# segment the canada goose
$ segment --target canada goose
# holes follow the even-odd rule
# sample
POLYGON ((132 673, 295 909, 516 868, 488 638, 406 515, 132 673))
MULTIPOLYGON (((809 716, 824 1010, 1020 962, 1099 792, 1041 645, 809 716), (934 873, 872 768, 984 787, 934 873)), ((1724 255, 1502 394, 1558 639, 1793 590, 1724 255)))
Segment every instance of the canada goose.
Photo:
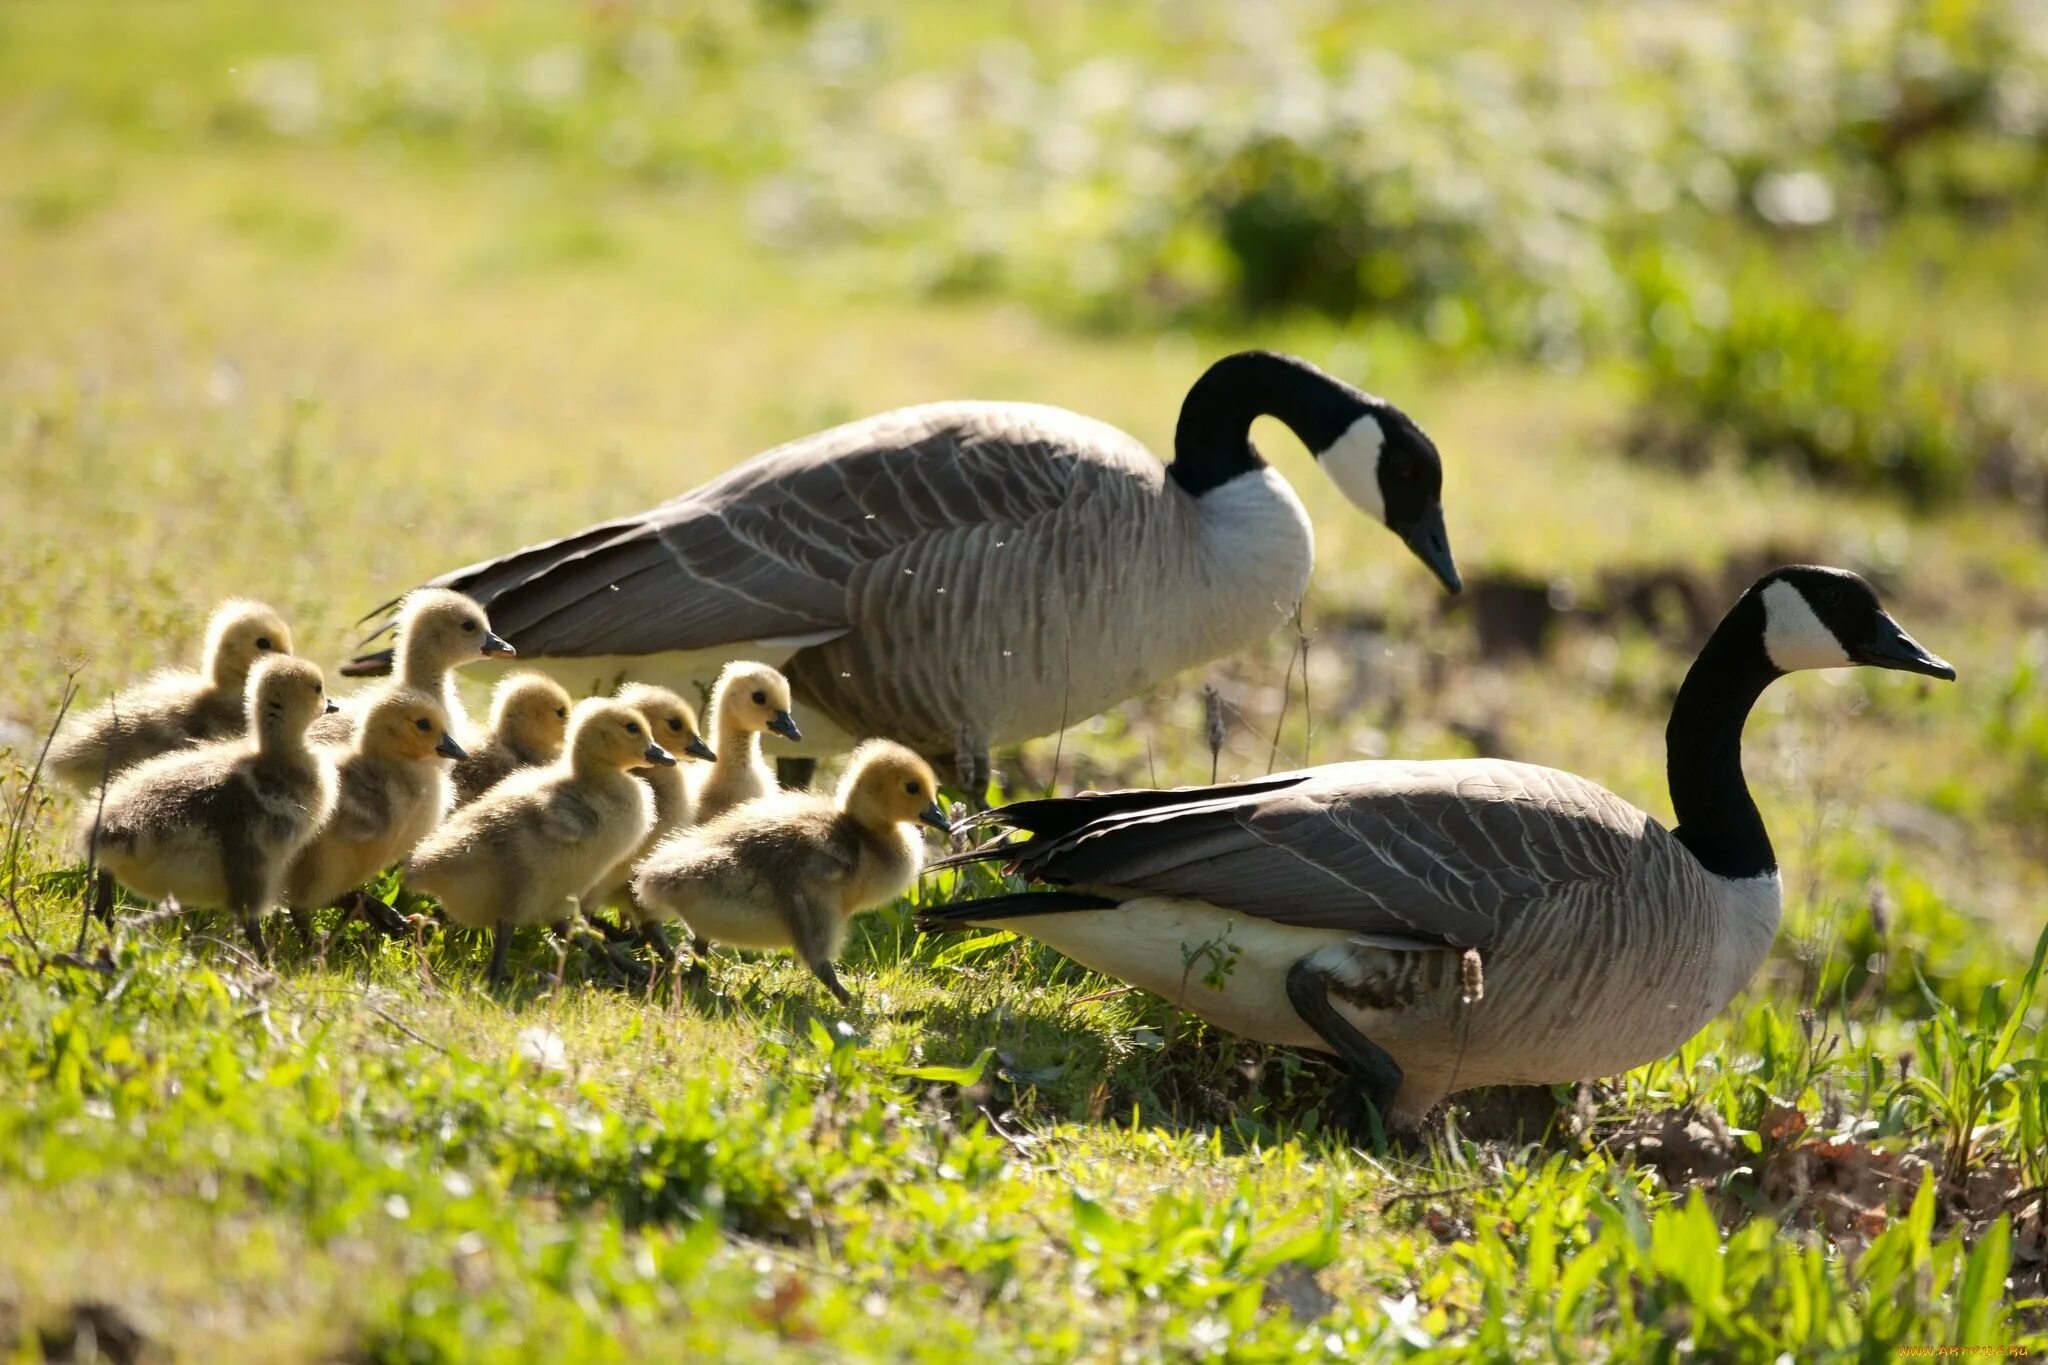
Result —
POLYGON ((163 753, 242 735, 248 720, 247 682, 252 666, 265 658, 293 653, 290 629, 274 609, 253 600, 230 599, 219 604, 209 618, 203 650, 204 672, 164 671, 67 723, 52 742, 46 764, 55 779, 81 792, 97 788, 108 776, 163 753))
POLYGON ((747 802, 710 821, 671 835, 640 866, 631 883, 644 933, 658 953, 663 950, 653 920, 679 916, 697 937, 741 947, 793 950, 841 1003, 852 1003, 834 968, 850 916, 898 896, 913 882, 923 861, 922 841, 909 826, 916 821, 947 829, 931 767, 914 753, 889 741, 867 741, 856 750, 834 798, 788 791, 747 802))
POLYGON ((1334 1052, 1390 1127, 1413 1129, 1445 1095, 1480 1084, 1561 1082, 1615 1074, 1669 1054, 1720 1011, 1761 965, 1779 923, 1780 883, 1774 852, 1742 776, 1739 739, 1750 707, 1769 682, 1793 670, 1863 664, 1953 679, 1954 669, 1916 644, 1883 609, 1869 584, 1845 570, 1799 566, 1768 573, 1741 597, 1703 648, 1677 695, 1666 736, 1674 831, 1584 777, 1501 760, 1348 762, 1208 789, 1118 792, 1025 802, 969 819, 1031 834, 942 861, 1009 860, 1026 876, 1070 889, 957 903, 924 917, 931 930, 990 926, 1036 938, 1091 968, 1150 990, 1232 1032, 1262 1041, 1334 1052))
MULTIPOLYGON (((1254 419, 1267 414, 1290 426, 1349 501, 1388 524, 1451 592, 1459 588, 1440 508, 1441 467, 1435 445, 1403 412, 1290 356, 1248 351, 1215 362, 1184 397, 1170 466, 1122 430, 1062 409, 1019 402, 951 402, 901 409, 787 443, 660 507, 445 574, 436 583, 474 595, 527 659, 585 693, 625 675, 682 690, 737 655, 780 664, 806 709, 809 753, 837 752, 861 736, 889 736, 956 770, 971 795, 986 789, 989 749, 1073 725, 1178 672, 1256 643, 1294 612, 1310 576, 1314 543, 1304 506, 1249 438, 1254 419)), ((380 672, 388 654, 360 656, 344 672, 380 672)))
POLYGON ((501 981, 511 932, 517 925, 566 919, 568 899, 580 896, 640 842, 653 821, 653 797, 628 768, 676 762, 652 737, 641 713, 608 699, 585 699, 572 710, 566 753, 551 766, 516 773, 452 816, 420 844, 408 862, 407 881, 414 887, 434 894, 456 924, 495 929, 490 980, 501 981))
MULTIPOLYGON (((464 594, 441 588, 423 588, 407 594, 397 606, 394 686, 425 692, 439 698, 456 730, 466 731, 466 715, 455 686, 454 669, 484 658, 512 658, 517 651, 493 631, 483 608, 464 594)), ((347 744, 354 729, 360 710, 380 694, 375 688, 346 701, 340 714, 317 723, 313 735, 315 743, 347 744)))
POLYGON ((336 781, 331 763, 307 744, 308 727, 334 704, 326 698, 321 671, 308 661, 281 655, 260 662, 249 676, 246 737, 166 754, 128 769, 107 788, 96 835, 98 857, 117 880, 151 901, 173 896, 190 904, 227 908, 236 914, 260 960, 268 958, 259 918, 277 904, 286 868, 334 806, 336 781))
POLYGON ((715 757, 710 766, 690 775, 690 793, 696 821, 708 821, 743 803, 777 791, 776 778, 761 754, 761 733, 770 730, 793 742, 803 739, 790 710, 792 704, 790 683, 779 671, 765 664, 737 660, 724 667, 711 691, 707 725, 715 741, 715 757))
POLYGON ((450 732, 449 717, 434 694, 399 688, 374 699, 360 718, 352 745, 335 758, 337 797, 332 811, 292 862, 284 883, 284 902, 296 911, 306 912, 330 906, 409 852, 445 818, 451 795, 446 759, 462 760, 463 751, 450 732))
POLYGON ((463 806, 517 770, 548 765, 558 760, 563 750, 572 698, 549 676, 524 670, 504 677, 493 692, 489 733, 469 747, 467 755, 455 764, 452 774, 455 806, 463 806))
MULTIPOLYGON (((638 846, 589 892, 588 903, 623 902, 634 866, 667 835, 696 821, 694 807, 682 764, 637 769, 636 776, 647 785, 654 800, 652 825, 638 846)), ((685 700, 667 689, 644 683, 629 683, 619 689, 613 699, 636 710, 647 719, 655 739, 676 756, 715 763, 717 755, 698 734, 696 714, 685 700)))

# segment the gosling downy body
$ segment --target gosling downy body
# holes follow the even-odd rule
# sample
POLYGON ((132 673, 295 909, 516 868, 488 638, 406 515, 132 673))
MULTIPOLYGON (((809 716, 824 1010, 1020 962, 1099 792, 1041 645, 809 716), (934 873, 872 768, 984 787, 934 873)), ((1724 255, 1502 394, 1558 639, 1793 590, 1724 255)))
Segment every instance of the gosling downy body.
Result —
POLYGON ((285 884, 283 902, 295 910, 316 910, 330 905, 406 855, 439 824, 450 807, 449 759, 460 760, 464 752, 451 734, 449 718, 436 696, 402 689, 385 693, 367 706, 348 750, 331 750, 336 772, 336 799, 331 813, 293 860, 285 884))
POLYGON ((738 947, 792 950, 843 1004, 851 1001, 834 968, 851 916, 898 896, 914 881, 924 858, 916 821, 946 829, 932 768, 916 754, 889 741, 869 741, 856 750, 834 798, 788 791, 747 802, 717 818, 671 836, 642 862, 631 883, 644 931, 659 951, 653 921, 679 917, 697 937, 738 947))
POLYGON ((102 864, 121 883, 151 901, 173 896, 188 904, 223 908, 235 912, 259 957, 268 957, 259 920, 278 904, 286 869, 329 814, 336 797, 333 765, 307 743, 307 728, 330 707, 318 667, 302 659, 279 656, 256 665, 248 681, 248 737, 164 755, 129 769, 108 786, 95 845, 102 864))
MULTIPOLYGON (((893 738, 959 772, 968 791, 986 787, 987 750, 1074 725, 1167 677, 1256 644, 1292 616, 1311 574, 1314 537, 1301 501, 1250 440, 1252 422, 1267 414, 1290 426, 1347 500, 1397 533, 1449 590, 1459 586, 1441 516, 1441 463, 1432 441, 1403 412, 1292 357, 1249 351, 1216 361, 1184 396, 1169 466, 1126 432, 1064 409, 1020 402, 945 402, 892 411, 785 444, 662 506, 448 573, 435 582, 474 595, 527 660, 585 694, 624 676, 683 690, 733 658, 763 659, 784 669, 805 709, 805 754, 833 753, 868 735, 893 738)), ((383 655, 365 655, 350 670, 388 667, 383 655)))
POLYGON ((673 764, 674 758, 652 740, 645 718, 636 710, 607 699, 587 699, 572 709, 566 754, 553 766, 516 773, 452 816, 421 843, 408 863, 407 883, 436 896, 455 923, 496 931, 490 978, 501 979, 511 930, 518 925, 562 920, 571 898, 580 896, 640 843, 653 821, 653 796, 629 769, 649 764, 673 764))
POLYGON ((771 730, 786 739, 797 742, 803 738, 791 714, 791 692, 788 680, 770 665, 737 660, 724 667, 712 689, 707 723, 716 757, 711 764, 690 774, 689 782, 695 820, 708 821, 744 803, 776 792, 776 777, 761 753, 761 734, 771 730))
POLYGON ((617 691, 614 699, 637 710, 646 718, 656 741, 679 759, 676 765, 657 765, 636 770, 637 778, 647 785, 654 800, 654 818, 650 830, 633 852, 591 889, 587 899, 590 904, 608 903, 625 906, 629 895, 628 883, 634 867, 666 836, 695 822, 696 816, 683 761, 714 762, 717 756, 699 734, 696 714, 684 699, 667 689, 644 683, 628 683, 617 691))
POLYGON ((347 744, 363 711, 392 686, 425 693, 438 698, 460 738, 468 733, 467 717, 455 685, 455 669, 489 658, 510 658, 517 651, 493 631, 484 610, 471 597, 442 588, 423 588, 408 594, 398 605, 395 630, 393 682, 383 687, 373 687, 343 700, 341 712, 316 724, 313 734, 314 743, 347 744))
POLYGON ((555 764, 563 753, 572 699, 558 683, 544 675, 526 670, 508 675, 494 690, 488 735, 468 746, 467 755, 455 764, 452 774, 455 805, 462 807, 516 771, 555 764))
POLYGON ((1670 793, 1680 822, 1673 831, 1587 778, 1533 765, 1495 760, 1347 762, 1207 789, 1114 792, 1020 803, 971 820, 1031 834, 942 862, 1006 859, 1027 877, 1063 888, 951 905, 924 917, 926 928, 1000 927, 1040 940, 1091 968, 1150 990, 1232 1032, 1263 1041, 1335 1053, 1388 1128, 1413 1129, 1446 1094, 1486 1084, 1564 1082, 1611 1075, 1670 1054, 1723 1008, 1763 962, 1779 922, 1780 886, 1776 857, 1741 773, 1740 738, 1746 714, 1767 684, 1793 670, 1863 664, 1952 679, 1955 670, 1920 647, 1885 613, 1868 583, 1841 570, 1800 566, 1769 573, 1738 600, 1699 655, 1676 699, 1667 734, 1670 793))
POLYGON ((279 614, 263 603, 233 598, 216 607, 208 622, 200 672, 165 671, 66 722, 52 743, 46 766, 55 779, 81 793, 131 766, 164 753, 243 735, 248 724, 247 681, 253 665, 266 658, 292 654, 291 631, 279 614))

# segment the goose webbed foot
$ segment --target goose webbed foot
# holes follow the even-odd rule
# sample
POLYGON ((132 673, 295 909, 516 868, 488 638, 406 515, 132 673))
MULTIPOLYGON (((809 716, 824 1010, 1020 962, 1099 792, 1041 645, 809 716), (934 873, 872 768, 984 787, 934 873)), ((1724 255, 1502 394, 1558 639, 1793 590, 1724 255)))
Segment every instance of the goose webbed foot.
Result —
POLYGON ((393 938, 406 938, 412 935, 412 924, 393 907, 384 902, 376 896, 366 893, 359 893, 357 908, 368 923, 387 936, 393 938))
POLYGON ((784 790, 803 791, 810 789, 815 778, 818 761, 815 757, 798 756, 794 757, 777 757, 776 762, 777 785, 784 790))
POLYGON ((1386 1145, 1388 1130, 1387 1118, 1402 1082, 1401 1068, 1385 1050, 1370 1040, 1336 1009, 1329 999, 1330 976, 1310 957, 1301 958, 1288 970, 1285 984, 1288 997, 1297 1013, 1330 1047, 1348 1071, 1348 1080, 1332 1097, 1333 1126, 1341 1127, 1362 1144, 1378 1147, 1386 1145))
POLYGON ((854 1008, 854 998, 841 982, 837 974, 835 964, 827 960, 808 963, 809 968, 818 979, 832 994, 842 1007, 854 1008))
POLYGON ((629 928, 604 916, 586 913, 585 918, 588 924, 595 929, 611 944, 629 944, 643 941, 641 935, 629 928))

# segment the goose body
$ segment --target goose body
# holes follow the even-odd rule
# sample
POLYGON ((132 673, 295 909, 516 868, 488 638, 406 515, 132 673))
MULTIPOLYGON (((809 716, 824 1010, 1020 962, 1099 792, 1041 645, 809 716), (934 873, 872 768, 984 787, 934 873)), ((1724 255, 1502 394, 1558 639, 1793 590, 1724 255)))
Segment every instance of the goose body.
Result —
POLYGON ((1741 722, 1764 685, 1792 669, 1866 663, 1952 678, 1953 671, 1905 637, 1853 574, 1802 567, 1769 574, 1740 601, 1695 663, 1674 709, 1669 737, 1672 793, 1681 824, 1671 831, 1599 784, 1555 769, 1493 760, 1348 762, 1208 789, 1106 793, 1021 803, 976 819, 1031 835, 948 860, 1008 859, 1027 877, 1067 888, 945 907, 926 916, 926 928, 1001 927, 1042 941, 1094 969, 1158 993, 1226 1029, 1262 1041, 1337 1053, 1390 1124, 1413 1128, 1443 1096, 1474 1085, 1571 1081, 1616 1073, 1669 1054, 1722 1009, 1764 961, 1779 922, 1780 884, 1775 858, 1740 773, 1741 722))
MULTIPOLYGON (((1347 496, 1390 524, 1451 588, 1458 584, 1441 524, 1439 460, 1427 437, 1396 409, 1289 357, 1249 352, 1216 363, 1185 399, 1170 466, 1122 430, 1062 409, 1025 403, 945 402, 889 412, 783 445, 656 509, 452 572, 437 582, 476 596, 529 662, 585 692, 625 676, 681 690, 739 656, 780 665, 807 711, 806 753, 833 752, 866 735, 887 736, 943 761, 983 764, 987 747, 1045 734, 1086 718, 1179 671, 1257 642, 1293 612, 1309 580, 1314 544, 1302 502, 1249 441, 1252 420, 1272 414, 1295 429, 1347 496)), ((350 668, 382 667, 376 654, 350 668)))
POLYGON ((900 895, 915 879, 924 859, 915 821, 946 828, 936 803, 937 780, 923 759, 889 741, 869 741, 857 749, 834 797, 786 791, 753 800, 664 840, 641 864, 631 881, 636 915, 644 927, 662 919, 680 918, 699 939, 738 947, 793 950, 843 1003, 848 998, 833 968, 852 915, 900 895))
POLYGON ((248 738, 166 754, 131 768, 108 786, 97 834, 97 853, 106 869, 124 885, 151 901, 173 896, 189 904, 229 909, 238 916, 260 957, 266 954, 259 919, 278 904, 286 868, 328 815, 336 798, 332 763, 306 744, 306 730, 327 705, 319 669, 304 660, 281 657, 260 663, 249 678, 248 738))
POLYGON ((247 723, 247 680, 253 666, 264 658, 292 654, 290 628, 272 608, 257 602, 233 598, 219 605, 209 618, 201 672, 167 670, 66 722, 52 742, 46 765, 55 779, 81 793, 135 764, 172 751, 242 735, 247 723))
POLYGON ((545 675, 524 671, 506 676, 494 690, 489 730, 466 750, 465 756, 456 762, 452 772, 454 805, 464 806, 516 771, 546 766, 559 760, 565 741, 572 698, 558 683, 545 675))
POLYGON ((350 748, 330 751, 335 767, 336 798, 332 811, 293 860, 285 882, 284 902, 298 911, 325 908, 404 857, 440 823, 450 806, 451 792, 447 760, 462 758, 445 710, 431 694, 399 690, 383 696, 365 711, 350 748))

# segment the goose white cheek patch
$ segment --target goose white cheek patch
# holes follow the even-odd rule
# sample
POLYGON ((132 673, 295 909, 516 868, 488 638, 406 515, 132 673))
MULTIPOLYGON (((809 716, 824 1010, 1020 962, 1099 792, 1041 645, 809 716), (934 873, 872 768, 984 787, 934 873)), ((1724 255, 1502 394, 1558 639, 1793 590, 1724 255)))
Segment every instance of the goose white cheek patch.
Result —
POLYGON ((1378 420, 1368 413, 1355 422, 1319 456, 1319 465, 1350 501, 1376 518, 1384 521, 1385 509, 1378 476, 1378 466, 1385 442, 1385 434, 1378 420))
POLYGON ((1804 596, 1790 582, 1778 581, 1766 588, 1762 596, 1766 618, 1763 643, 1770 660, 1780 671, 1844 667, 1853 663, 1833 633, 1817 616, 1804 596))

